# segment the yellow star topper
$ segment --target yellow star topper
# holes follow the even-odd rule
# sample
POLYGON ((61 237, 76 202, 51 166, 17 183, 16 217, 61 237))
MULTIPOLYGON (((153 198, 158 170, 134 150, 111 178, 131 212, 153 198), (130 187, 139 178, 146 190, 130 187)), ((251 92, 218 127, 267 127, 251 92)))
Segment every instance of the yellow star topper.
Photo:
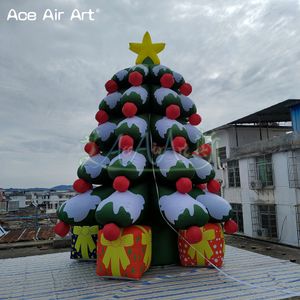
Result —
POLYGON ((136 64, 142 64, 143 62, 147 62, 147 58, 151 60, 153 64, 160 64, 160 61, 157 55, 160 52, 164 49, 165 45, 165 43, 152 43, 151 37, 149 33, 150 32, 146 32, 143 38, 142 43, 129 43, 129 49, 134 52, 138 54, 138 56, 136 60, 136 64))

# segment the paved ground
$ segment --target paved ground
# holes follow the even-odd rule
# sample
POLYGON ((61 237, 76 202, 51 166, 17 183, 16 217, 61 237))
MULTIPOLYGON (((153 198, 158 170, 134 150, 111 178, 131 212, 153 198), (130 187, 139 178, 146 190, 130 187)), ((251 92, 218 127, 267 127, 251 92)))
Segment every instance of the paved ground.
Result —
POLYGON ((69 259, 69 252, 0 260, 0 299, 130 299, 229 299, 283 299, 300 296, 300 265, 229 246, 226 247, 225 264, 221 272, 215 269, 199 268, 186 268, 177 266, 159 267, 151 268, 140 281, 110 280, 99 278, 95 273, 95 262, 80 262, 69 259))

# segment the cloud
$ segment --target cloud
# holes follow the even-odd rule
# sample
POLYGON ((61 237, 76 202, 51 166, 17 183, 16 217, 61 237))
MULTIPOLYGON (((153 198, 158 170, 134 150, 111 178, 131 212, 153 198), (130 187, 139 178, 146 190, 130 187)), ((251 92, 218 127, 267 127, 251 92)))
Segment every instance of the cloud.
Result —
POLYGON ((267 1, 178 1, 174 0, 146 1, 127 0, 121 1, 7 1, 0 3, 0 135, 0 163, 1 167, 0 186, 49 186, 70 183, 76 178, 76 170, 83 153, 83 140, 96 125, 94 117, 99 102, 105 94, 103 86, 106 80, 118 70, 134 64, 135 54, 128 51, 128 42, 140 41, 145 31, 149 29, 154 42, 166 41, 167 47, 160 55, 162 63, 181 73, 193 86, 193 97, 203 118, 202 129, 207 130, 288 98, 299 98, 300 40, 299 2, 287 0, 267 1), (95 16, 96 21, 70 22, 67 18, 61 22, 42 21, 32 22, 6 22, 5 17, 10 8, 18 10, 35 10, 40 16, 46 8, 62 10, 69 15, 74 8, 85 10, 99 8, 100 12, 95 16))

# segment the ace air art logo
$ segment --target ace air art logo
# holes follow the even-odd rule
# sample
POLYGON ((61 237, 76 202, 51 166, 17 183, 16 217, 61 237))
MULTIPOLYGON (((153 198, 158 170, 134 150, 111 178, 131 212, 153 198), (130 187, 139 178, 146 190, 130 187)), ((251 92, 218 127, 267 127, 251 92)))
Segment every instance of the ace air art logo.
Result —
POLYGON ((10 9, 7 14, 6 21, 14 21, 27 22, 25 21, 33 22, 38 20, 47 21, 52 21, 57 22, 65 20, 76 21, 95 21, 96 14, 100 12, 99 8, 95 9, 89 9, 84 11, 77 9, 73 9, 69 14, 64 11, 56 9, 47 9, 43 11, 40 15, 37 11, 19 11, 15 9, 10 9))

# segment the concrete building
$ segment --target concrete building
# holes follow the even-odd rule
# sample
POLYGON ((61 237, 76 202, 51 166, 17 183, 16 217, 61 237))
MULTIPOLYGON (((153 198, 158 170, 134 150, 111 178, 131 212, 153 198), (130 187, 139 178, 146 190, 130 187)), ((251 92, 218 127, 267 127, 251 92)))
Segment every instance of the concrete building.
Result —
POLYGON ((64 202, 72 197, 76 195, 76 192, 68 190, 68 191, 45 190, 43 191, 39 190, 37 191, 32 190, 30 191, 26 191, 26 204, 28 205, 32 204, 37 205, 44 208, 46 213, 55 213, 58 207, 64 202))
POLYGON ((222 194, 231 204, 234 210, 236 220, 239 226, 239 231, 245 235, 258 238, 269 239, 282 243, 296 246, 300 246, 300 100, 294 100, 290 99, 203 133, 210 137, 213 151, 211 159, 216 171, 216 178, 222 182, 222 194))
POLYGON ((42 200, 44 201, 42 202, 46 210, 46 213, 55 213, 58 207, 59 207, 67 200, 75 196, 76 194, 76 192, 72 191, 66 191, 68 192, 62 191, 50 191, 50 197, 46 199, 42 200))
MULTIPOLYGON (((23 200, 23 201, 19 199, 15 198, 11 198, 7 195, 3 189, 0 189, 0 213, 2 212, 6 212, 17 211, 20 207, 20 203, 21 201, 21 206, 24 202, 24 206, 22 207, 25 207, 25 196, 23 200)), ((18 194, 16 194, 16 197, 21 197, 22 199, 22 195, 18 194)))
POLYGON ((0 212, 4 212, 17 211, 32 205, 40 207, 44 209, 46 213, 55 213, 57 208, 64 202, 68 199, 76 195, 76 192, 69 190, 47 190, 49 189, 41 190, 42 189, 34 190, 35 189, 27 190, 11 190, 5 191, 0 189, 0 212))

